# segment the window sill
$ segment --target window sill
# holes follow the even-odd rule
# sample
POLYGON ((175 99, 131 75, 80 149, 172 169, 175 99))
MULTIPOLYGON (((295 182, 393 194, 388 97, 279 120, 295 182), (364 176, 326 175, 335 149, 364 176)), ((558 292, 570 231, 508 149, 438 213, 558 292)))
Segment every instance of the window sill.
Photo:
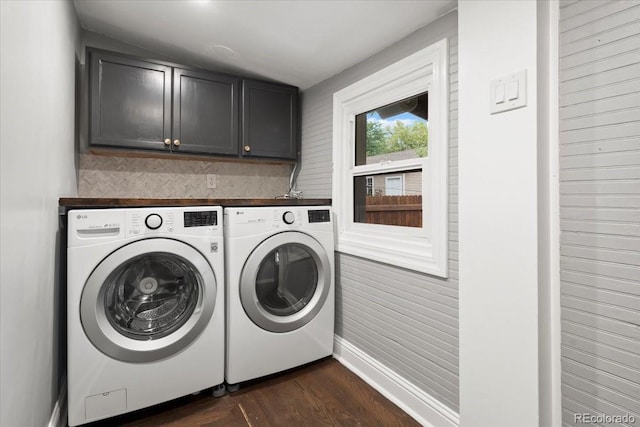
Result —
POLYGON ((447 256, 434 256, 434 247, 426 238, 413 238, 377 235, 374 237, 351 231, 339 233, 336 243, 336 252, 352 255, 371 260, 443 278, 448 278, 447 256))

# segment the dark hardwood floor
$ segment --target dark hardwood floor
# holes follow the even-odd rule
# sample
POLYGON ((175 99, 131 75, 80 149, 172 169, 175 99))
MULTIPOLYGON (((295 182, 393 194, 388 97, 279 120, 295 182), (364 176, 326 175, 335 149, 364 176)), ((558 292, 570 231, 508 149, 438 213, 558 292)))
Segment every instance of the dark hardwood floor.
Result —
POLYGON ((91 427, 121 426, 152 427, 168 426, 183 427, 214 427, 347 426, 420 426, 417 422, 334 359, 327 358, 318 362, 261 380, 243 384, 239 391, 220 398, 213 398, 209 390, 194 396, 189 396, 150 408, 91 424, 91 427))

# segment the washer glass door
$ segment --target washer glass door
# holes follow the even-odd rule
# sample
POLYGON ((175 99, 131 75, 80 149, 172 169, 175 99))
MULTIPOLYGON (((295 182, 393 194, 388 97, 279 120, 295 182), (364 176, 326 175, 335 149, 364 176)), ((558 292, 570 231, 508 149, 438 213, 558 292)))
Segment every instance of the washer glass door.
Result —
POLYGON ((118 249, 103 260, 90 276, 83 291, 80 310, 83 327, 89 339, 102 352, 116 359, 131 362, 149 362, 167 357, 181 350, 195 339, 209 323, 215 305, 216 287, 215 274, 202 254, 189 245, 168 239, 155 238, 135 242, 118 249))
POLYGON ((323 306, 331 286, 331 270, 328 257, 322 246, 314 239, 306 234, 298 232, 284 232, 273 236, 260 244, 249 256, 243 269, 240 286, 241 300, 246 313, 256 325, 273 332, 287 332, 300 328, 313 319, 323 306))
POLYGON ((105 314, 111 326, 124 336, 139 340, 153 340, 167 335, 178 329, 187 321, 197 305, 199 294, 202 287, 202 276, 189 261, 177 255, 164 252, 153 252, 136 256, 121 264, 109 275, 104 284, 106 288, 104 294, 105 314))

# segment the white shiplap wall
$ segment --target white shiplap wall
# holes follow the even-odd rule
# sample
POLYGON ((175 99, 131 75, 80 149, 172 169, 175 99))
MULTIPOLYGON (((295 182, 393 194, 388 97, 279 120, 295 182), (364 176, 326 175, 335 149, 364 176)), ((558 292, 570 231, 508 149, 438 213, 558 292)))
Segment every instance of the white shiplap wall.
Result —
POLYGON ((449 149, 449 279, 445 280, 343 254, 336 254, 336 334, 456 412, 459 408, 458 377, 458 290, 457 167, 457 12, 452 12, 361 63, 302 93, 302 159, 297 188, 303 191, 305 197, 331 197, 332 153, 332 107, 333 93, 364 77, 445 37, 449 43, 450 102, 449 149))
POLYGON ((575 422, 575 414, 633 415, 636 419, 635 426, 640 425, 640 1, 561 1, 560 19, 560 171, 562 362, 563 426, 585 425, 575 422))

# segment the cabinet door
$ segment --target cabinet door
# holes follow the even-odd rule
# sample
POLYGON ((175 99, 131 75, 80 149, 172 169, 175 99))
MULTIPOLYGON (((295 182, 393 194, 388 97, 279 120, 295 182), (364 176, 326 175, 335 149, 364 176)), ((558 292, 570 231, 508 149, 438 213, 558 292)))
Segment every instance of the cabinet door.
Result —
POLYGON ((90 53, 90 117, 89 144, 95 146, 108 146, 147 149, 168 150, 163 140, 171 138, 171 67, 104 52, 94 51, 90 53))
POLYGON ((298 154, 297 145, 298 90, 294 87, 247 80, 243 81, 242 127, 242 144, 241 151, 243 157, 267 157, 289 159, 296 159, 298 154))
POLYGON ((173 99, 173 139, 180 141, 179 145, 173 145, 172 151, 197 153, 220 154, 238 154, 238 120, 239 80, 232 77, 213 73, 194 71, 174 68, 173 99))

